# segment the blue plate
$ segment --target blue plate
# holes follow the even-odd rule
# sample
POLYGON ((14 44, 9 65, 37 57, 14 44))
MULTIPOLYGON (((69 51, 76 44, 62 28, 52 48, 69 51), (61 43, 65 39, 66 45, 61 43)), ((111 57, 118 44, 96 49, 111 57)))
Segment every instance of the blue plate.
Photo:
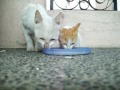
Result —
POLYGON ((86 55, 90 53, 91 51, 91 49, 86 47, 80 47, 80 48, 66 49, 56 48, 52 48, 50 49, 46 48, 42 50, 43 53, 49 55, 80 55, 78 54, 82 55, 86 55))

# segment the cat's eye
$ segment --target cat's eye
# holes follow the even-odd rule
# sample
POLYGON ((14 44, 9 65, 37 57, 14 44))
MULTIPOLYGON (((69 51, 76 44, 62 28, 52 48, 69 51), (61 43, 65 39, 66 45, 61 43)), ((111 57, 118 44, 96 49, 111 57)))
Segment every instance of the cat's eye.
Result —
POLYGON ((55 41, 55 39, 50 39, 50 41, 55 41))
POLYGON ((46 40, 44 38, 40 38, 40 40, 46 40))
POLYGON ((65 43, 62 44, 67 46, 67 44, 65 43))
POLYGON ((71 45, 74 45, 74 43, 71 43, 71 45))

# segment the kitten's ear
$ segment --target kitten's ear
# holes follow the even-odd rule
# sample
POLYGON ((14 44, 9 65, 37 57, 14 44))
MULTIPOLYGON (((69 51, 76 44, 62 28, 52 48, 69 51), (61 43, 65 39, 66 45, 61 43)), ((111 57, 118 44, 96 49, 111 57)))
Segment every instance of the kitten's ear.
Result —
POLYGON ((75 28, 75 30, 79 30, 78 29, 80 25, 80 23, 78 23, 72 28, 75 28))
POLYGON ((55 18, 55 22, 58 26, 59 25, 62 23, 63 15, 61 11, 55 18))
POLYGON ((36 10, 35 15, 35 23, 37 24, 41 22, 42 18, 38 10, 36 10))

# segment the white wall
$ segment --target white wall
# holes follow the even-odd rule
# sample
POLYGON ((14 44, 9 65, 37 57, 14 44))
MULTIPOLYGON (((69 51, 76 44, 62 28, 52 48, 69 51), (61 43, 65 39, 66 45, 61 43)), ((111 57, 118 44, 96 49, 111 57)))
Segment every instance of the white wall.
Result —
MULTIPOLYGON (((73 11, 63 11, 64 15, 64 24, 69 25, 73 25, 77 23, 77 22, 81 22, 80 32, 81 32, 83 39, 82 45, 84 46, 95 47, 120 47, 120 12, 112 11, 83 11, 75 10, 73 11)), ((40 3, 45 6, 45 0, 1 0, 0 3, 0 48, 19 48, 24 47, 16 43, 17 40, 21 42, 25 42, 22 32, 19 25, 20 14, 22 10, 27 4, 28 3, 32 2, 33 3, 40 3)), ((52 16, 56 16, 59 11, 48 11, 48 14, 52 16)))

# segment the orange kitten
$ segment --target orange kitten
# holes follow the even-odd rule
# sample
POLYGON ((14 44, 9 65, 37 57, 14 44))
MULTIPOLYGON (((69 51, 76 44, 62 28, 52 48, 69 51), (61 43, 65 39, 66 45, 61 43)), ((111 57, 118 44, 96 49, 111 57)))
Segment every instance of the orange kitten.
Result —
POLYGON ((76 24, 75 26, 71 27, 72 26, 67 26, 63 27, 60 31, 60 35, 59 38, 61 46, 66 49, 72 49, 74 47, 80 47, 80 35, 78 31, 78 29, 80 25, 80 23, 76 24))

